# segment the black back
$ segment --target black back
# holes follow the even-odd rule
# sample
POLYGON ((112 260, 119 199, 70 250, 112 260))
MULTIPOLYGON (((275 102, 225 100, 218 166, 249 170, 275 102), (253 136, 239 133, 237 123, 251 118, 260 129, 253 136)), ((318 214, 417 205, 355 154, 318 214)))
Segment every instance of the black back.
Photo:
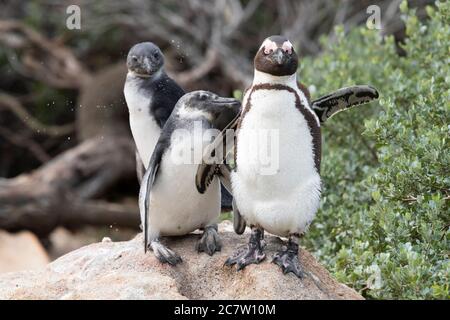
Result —
POLYGON ((139 92, 145 96, 149 97, 150 104, 147 108, 150 113, 155 119, 160 127, 162 128, 168 119, 178 101, 185 93, 183 89, 163 71, 161 71, 161 75, 154 77, 135 77, 126 80, 136 82, 135 85, 139 87, 139 92))
POLYGON ((161 128, 163 127, 173 110, 175 106, 178 101, 185 93, 183 89, 173 80, 164 73, 160 77, 154 80, 150 88, 150 90, 152 97, 150 106, 149 110, 157 121, 161 128))

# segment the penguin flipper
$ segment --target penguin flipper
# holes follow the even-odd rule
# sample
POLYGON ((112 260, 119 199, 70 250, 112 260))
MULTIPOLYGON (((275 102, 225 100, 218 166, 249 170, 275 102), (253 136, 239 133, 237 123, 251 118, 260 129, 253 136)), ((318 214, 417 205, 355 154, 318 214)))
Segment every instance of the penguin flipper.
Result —
POLYGON ((139 200, 139 207, 141 214, 144 219, 143 223, 144 235, 144 251, 146 252, 150 243, 149 238, 148 229, 149 211, 149 207, 151 194, 151 190, 157 175, 160 163, 165 149, 163 146, 163 144, 158 141, 157 145, 156 145, 151 158, 149 164, 148 168, 143 177, 142 182, 140 187, 139 200))
MULTIPOLYGON (((202 194, 206 191, 216 174, 221 174, 221 167, 225 164, 227 155, 234 149, 234 137, 233 135, 237 127, 239 116, 238 114, 214 140, 214 141, 205 148, 202 159, 202 163, 198 165, 195 181, 198 192, 202 194), (217 162, 205 161, 205 159, 215 159, 215 150, 222 150, 221 158, 217 164, 217 162), (233 143, 225 143, 228 142, 233 141, 233 143)), ((229 192, 232 193, 231 184, 226 185, 223 181, 222 183, 229 192)))
MULTIPOLYGON (((233 216, 233 225, 234 229, 237 234, 242 234, 245 230, 246 226, 246 222, 242 216, 241 215, 235 201, 234 197, 232 202, 233 216)), ((224 186, 230 193, 232 192, 231 183, 231 171, 230 167, 226 164, 222 164, 219 168, 219 178, 221 182, 224 186)))
POLYGON ((196 187, 199 193, 204 194, 212 181, 216 173, 218 167, 217 165, 211 164, 201 163, 198 167, 196 175, 195 180, 196 187))
POLYGON ((137 178, 140 185, 142 183, 143 175, 144 177, 145 168, 142 161, 137 149, 136 150, 135 154, 136 160, 136 170, 137 178))
POLYGON ((317 115, 321 123, 325 122, 330 117, 339 112, 354 106, 367 103, 378 98, 379 94, 375 88, 369 85, 358 85, 354 86, 346 87, 337 90, 329 94, 312 101, 311 106, 314 111, 317 115))
POLYGON ((233 199, 232 205, 233 211, 233 223, 234 231, 239 235, 244 233, 246 226, 246 222, 245 220, 240 213, 239 208, 238 210, 234 197, 233 199))

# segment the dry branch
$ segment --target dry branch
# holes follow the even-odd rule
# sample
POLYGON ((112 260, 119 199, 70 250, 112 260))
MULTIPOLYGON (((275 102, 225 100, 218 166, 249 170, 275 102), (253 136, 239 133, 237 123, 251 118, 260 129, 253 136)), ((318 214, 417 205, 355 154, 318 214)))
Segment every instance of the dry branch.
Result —
POLYGON ((19 100, 12 96, 8 94, 0 92, 0 106, 8 109, 12 112, 25 124, 31 129, 39 132, 45 134, 52 136, 61 136, 66 135, 74 131, 74 124, 60 125, 47 125, 43 124, 38 120, 33 117, 19 101, 19 100))
POLYGON ((90 74, 78 60, 74 55, 71 50, 60 44, 45 37, 41 34, 18 21, 12 20, 0 20, 0 43, 10 48, 20 52, 20 66, 19 70, 26 76, 30 76, 51 86, 57 88, 67 88, 78 89, 89 78, 90 74))
POLYGON ((23 135, 18 134, 13 132, 5 127, 0 127, 0 136, 11 143, 19 147, 25 148, 31 152, 42 164, 50 160, 51 158, 43 148, 39 144, 35 142, 31 139, 23 135))
POLYGON ((129 138, 106 137, 89 140, 58 156, 40 168, 28 174, 24 174, 12 179, 0 179, 0 228, 12 231, 24 229, 30 230, 41 236, 45 236, 59 225, 72 227, 86 224, 97 225, 109 225, 138 226, 139 217, 137 208, 131 208, 113 204, 89 200, 101 194, 110 186, 122 178, 132 175, 135 169, 134 158, 134 144, 129 138))

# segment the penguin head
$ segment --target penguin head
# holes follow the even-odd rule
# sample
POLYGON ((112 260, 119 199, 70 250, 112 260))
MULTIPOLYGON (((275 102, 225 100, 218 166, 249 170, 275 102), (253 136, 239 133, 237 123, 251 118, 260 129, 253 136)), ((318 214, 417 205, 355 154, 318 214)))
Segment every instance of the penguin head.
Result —
POLYGON ((184 110, 194 115, 200 115, 208 119, 212 123, 213 127, 222 130, 239 114, 241 105, 240 101, 232 98, 221 97, 211 92, 199 90, 200 91, 194 91, 186 94, 181 98, 179 102, 184 110))
POLYGON ((254 60, 254 66, 256 70, 276 76, 286 76, 294 74, 296 72, 298 65, 298 57, 291 42, 286 37, 278 35, 274 35, 265 39, 257 53, 254 60))
POLYGON ((127 57, 127 64, 128 70, 134 72, 138 76, 149 77, 155 74, 163 67, 164 63, 164 57, 159 47, 154 44, 150 42, 142 42, 144 43, 139 43, 133 46, 130 50, 127 57))

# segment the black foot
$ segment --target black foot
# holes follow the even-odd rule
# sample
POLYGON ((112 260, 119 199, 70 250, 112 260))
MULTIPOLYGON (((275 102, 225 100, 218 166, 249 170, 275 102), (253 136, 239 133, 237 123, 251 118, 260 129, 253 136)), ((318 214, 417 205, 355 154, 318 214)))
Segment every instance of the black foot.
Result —
POLYGON ((167 263, 173 266, 177 264, 182 262, 182 260, 180 256, 176 253, 162 244, 158 241, 152 241, 150 245, 154 253, 158 260, 162 263, 167 263))
POLYGON ((295 274, 299 278, 304 278, 304 272, 301 266, 298 255, 298 251, 299 247, 297 243, 296 243, 291 240, 289 240, 287 247, 283 246, 281 250, 274 255, 272 262, 280 266, 284 274, 291 272, 295 274))
POLYGON ((265 243, 263 239, 263 230, 256 228, 252 228, 252 232, 247 248, 240 249, 237 251, 230 257, 226 260, 225 265, 230 266, 236 264, 238 271, 245 268, 248 264, 257 264, 265 259, 265 255, 264 251, 265 243))
POLYGON ((196 248, 198 252, 205 252, 209 255, 211 256, 217 251, 221 251, 221 246, 222 246, 220 238, 218 234, 217 227, 217 225, 212 225, 214 226, 209 226, 205 227, 203 234, 200 240, 196 243, 196 248))

